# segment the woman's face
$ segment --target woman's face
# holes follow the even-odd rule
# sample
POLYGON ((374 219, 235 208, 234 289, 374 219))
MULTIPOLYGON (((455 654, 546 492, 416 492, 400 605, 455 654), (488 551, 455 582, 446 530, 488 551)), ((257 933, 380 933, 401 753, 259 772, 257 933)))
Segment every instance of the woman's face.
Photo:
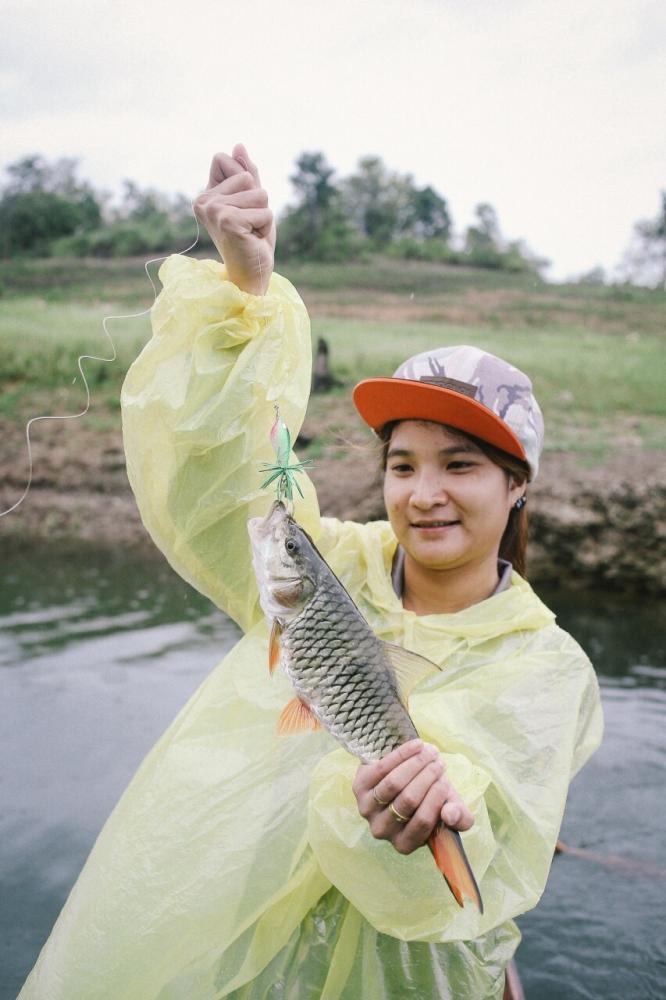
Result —
POLYGON ((431 422, 408 420, 397 423, 390 439, 384 483, 384 501, 395 535, 407 554, 423 567, 433 569, 454 569, 470 563, 496 559, 500 542, 512 506, 524 491, 524 484, 514 484, 503 469, 495 464, 469 440, 451 433, 443 425, 431 422))

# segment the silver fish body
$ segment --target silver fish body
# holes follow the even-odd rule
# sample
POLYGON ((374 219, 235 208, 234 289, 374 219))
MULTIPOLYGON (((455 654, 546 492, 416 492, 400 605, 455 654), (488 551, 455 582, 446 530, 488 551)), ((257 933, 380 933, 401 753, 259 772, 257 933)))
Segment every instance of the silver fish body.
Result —
POLYGON ((319 586, 309 603, 281 634, 284 667, 298 695, 308 705, 319 720, 345 748, 366 762, 380 758, 396 747, 418 735, 413 723, 400 699, 392 666, 382 646, 332 572, 330 578, 319 586))
POLYGON ((276 503, 266 519, 253 519, 249 526, 262 607, 268 617, 279 623, 282 665, 300 698, 319 721, 345 748, 365 762, 378 759, 418 734, 401 699, 394 669, 385 644, 377 638, 342 585, 306 534, 289 515, 282 504, 276 503))

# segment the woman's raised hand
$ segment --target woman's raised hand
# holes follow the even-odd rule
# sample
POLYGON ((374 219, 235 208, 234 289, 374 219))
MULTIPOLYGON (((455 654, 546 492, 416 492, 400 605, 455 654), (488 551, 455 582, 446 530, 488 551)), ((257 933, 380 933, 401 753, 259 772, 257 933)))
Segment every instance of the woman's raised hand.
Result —
POLYGON ((372 835, 376 838, 388 840, 400 854, 409 854, 426 843, 440 819, 448 826, 459 831, 469 830, 474 822, 473 816, 444 774, 444 765, 436 748, 419 740, 412 740, 393 751, 377 762, 359 765, 353 786, 360 814, 368 821, 372 835))
POLYGON ((242 144, 236 144, 231 155, 219 153, 214 157, 211 166, 208 186, 194 202, 195 215, 207 230, 224 261, 229 279, 241 289, 254 294, 263 294, 266 290, 273 270, 276 230, 273 214, 268 205, 268 195, 261 186, 258 171, 242 144))

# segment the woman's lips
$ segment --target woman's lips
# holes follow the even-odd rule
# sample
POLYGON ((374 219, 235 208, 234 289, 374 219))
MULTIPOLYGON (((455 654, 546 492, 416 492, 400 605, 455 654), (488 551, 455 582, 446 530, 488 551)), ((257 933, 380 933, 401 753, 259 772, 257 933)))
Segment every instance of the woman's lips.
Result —
POLYGON ((432 520, 434 521, 412 522, 411 527, 417 530, 424 531, 431 531, 444 530, 454 526, 460 523, 459 521, 439 520, 432 520))

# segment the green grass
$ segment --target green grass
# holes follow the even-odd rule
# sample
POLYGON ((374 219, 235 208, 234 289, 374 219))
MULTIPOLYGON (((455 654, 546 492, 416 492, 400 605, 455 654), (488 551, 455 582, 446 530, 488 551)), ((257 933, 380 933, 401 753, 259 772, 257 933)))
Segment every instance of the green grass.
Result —
POLYGON ((651 335, 621 337, 577 327, 557 327, 534 330, 420 323, 380 323, 321 317, 313 326, 313 337, 324 336, 329 342, 331 368, 346 384, 344 393, 361 378, 379 374, 390 375, 405 357, 438 345, 469 343, 499 355, 530 374, 536 395, 542 407, 548 432, 547 447, 589 454, 601 458, 619 443, 651 448, 664 446, 666 403, 663 374, 664 339, 651 335))
MULTIPOLYGON (((406 356, 439 344, 472 343, 504 357, 529 373, 544 411, 548 430, 547 447, 567 449, 595 462, 619 444, 663 449, 666 408, 663 373, 666 295, 642 289, 547 285, 535 277, 438 265, 377 259, 354 265, 302 265, 284 269, 308 301, 312 295, 313 337, 324 336, 329 341, 332 372, 347 384, 335 394, 348 396, 351 386, 365 375, 390 374, 406 356), (358 310, 364 318, 333 315, 340 306, 358 310), (424 307, 415 319, 404 319, 404 311, 415 303, 424 307), (366 319, 375 310, 387 320, 366 319)), ((152 291, 139 260, 85 261, 47 260, 3 264, 0 271, 5 290, 0 306, 0 411, 3 418, 21 420, 35 412, 37 399, 49 408, 79 409, 84 397, 76 362, 80 354, 110 357, 110 346, 102 328, 103 316, 146 309, 152 302, 152 291)), ((83 361, 98 422, 117 421, 118 395, 126 370, 149 336, 148 317, 114 321, 110 326, 118 357, 115 362, 83 361)))
MULTIPOLYGON (((53 258, 47 259, 4 261, 0 263, 0 285, 4 290, 4 298, 9 300, 25 297, 37 297, 50 303, 103 303, 110 302, 138 309, 148 307, 153 300, 153 294, 149 280, 144 269, 144 258, 114 259, 110 260, 53 258)), ((155 263, 150 269, 154 281, 159 265, 155 263)))
MULTIPOLYGON (((77 364, 79 356, 87 355, 100 359, 112 357, 113 351, 102 325, 103 318, 114 311, 111 307, 70 303, 48 303, 39 299, 24 298, 0 301, 0 412, 6 419, 21 421, 38 412, 70 412, 80 410, 85 404, 85 392, 77 364)), ((118 411, 120 387, 128 368, 150 335, 149 318, 143 317, 109 322, 109 329, 117 354, 116 361, 83 359, 81 363, 91 392, 93 405, 104 413, 100 420, 106 427, 116 422, 110 415, 118 411)))
POLYGON ((381 323, 333 318, 321 318, 313 324, 313 337, 324 336, 329 343, 332 369, 342 377, 349 380, 380 374, 390 375, 405 357, 438 345, 468 343, 485 349, 504 358, 530 374, 538 397, 550 408, 564 406, 601 415, 619 411, 635 414, 666 416, 666 396, 663 377, 663 340, 655 336, 624 338, 576 327, 548 328, 538 331, 427 323, 381 323))
POLYGON ((548 287, 538 275, 530 273, 515 274, 493 270, 418 261, 406 261, 383 257, 375 257, 367 260, 339 263, 319 263, 285 262, 280 270, 296 287, 322 291, 345 289, 353 290, 357 289, 400 294, 438 295, 444 293, 457 293, 471 288, 532 290, 548 287))

